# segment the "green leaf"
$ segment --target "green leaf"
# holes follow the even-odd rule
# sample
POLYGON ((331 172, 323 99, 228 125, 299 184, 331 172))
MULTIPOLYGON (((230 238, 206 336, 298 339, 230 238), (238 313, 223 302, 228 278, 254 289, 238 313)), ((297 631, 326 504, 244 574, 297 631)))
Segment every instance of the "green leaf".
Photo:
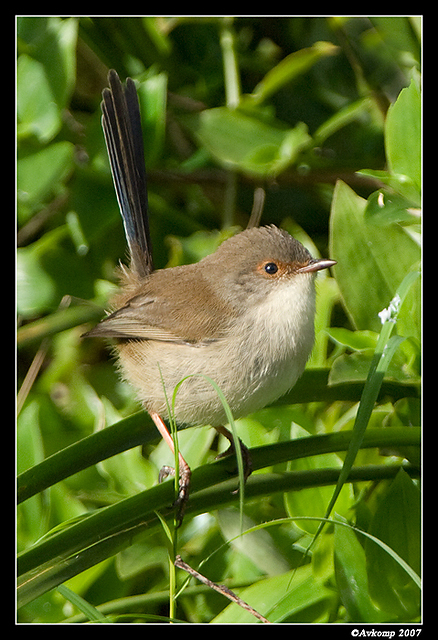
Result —
MULTIPOLYGON (((400 470, 378 506, 368 532, 381 540, 397 553, 417 574, 421 570, 421 527, 420 494, 418 487, 403 470, 400 470)), ((392 612, 403 619, 409 619, 419 614, 420 598, 420 591, 399 563, 380 548, 367 540, 365 546, 370 592, 372 597, 380 607, 392 612)))
MULTIPOLYGON (((405 200, 410 207, 419 208, 421 205, 421 199, 417 187, 411 178, 402 174, 396 174, 381 170, 371 170, 366 169, 356 172, 360 175, 373 178, 390 188, 391 192, 391 196, 395 193, 405 200)), ((370 198, 378 198, 380 191, 377 191, 375 197, 373 194, 370 198)))
POLYGON ((363 330, 365 331, 351 331, 342 327, 332 327, 326 330, 332 340, 355 351, 360 351, 372 349, 374 350, 376 346, 378 338, 378 334, 374 332, 363 330))
POLYGON ((385 145, 388 162, 391 173, 405 175, 415 184, 419 195, 421 190, 421 98, 419 89, 414 79, 412 79, 409 87, 402 90, 394 104, 388 110, 385 127, 385 145))
MULTIPOLYGON (((382 227, 367 223, 364 214, 367 202, 360 197, 343 182, 338 181, 333 198, 331 216, 330 239, 330 255, 338 262, 333 269, 338 283, 346 310, 353 324, 357 329, 379 331, 381 324, 378 314, 387 306, 404 277, 420 260, 421 254, 420 247, 400 226, 395 224, 382 227)), ((420 339, 420 286, 418 280, 412 288, 398 317, 398 325, 400 334, 420 339)))
MULTIPOLYGON (((18 329, 17 334, 17 345, 20 347, 31 344, 40 343, 44 338, 79 325, 89 322, 98 322, 102 317, 104 312, 102 308, 96 305, 72 305, 61 309, 33 322, 29 322, 18 329)), ((52 289, 49 278, 47 282, 51 291, 52 289)), ((50 293, 49 301, 52 297, 50 293)))
MULTIPOLYGON (((288 562, 276 547, 272 538, 269 532, 262 529, 243 535, 239 535, 241 528, 240 515, 237 510, 227 509, 222 509, 218 511, 217 516, 220 528, 223 535, 226 540, 232 540, 232 545, 241 553, 249 558, 252 563, 262 572, 270 576, 286 572, 290 567, 288 562)), ((255 524, 250 519, 244 515, 243 524, 244 532, 255 524)))
POLYGON ((92 605, 83 598, 64 585, 59 585, 57 589, 60 594, 73 605, 79 609, 90 621, 97 622, 106 620, 106 617, 98 610, 92 605))
POLYGON ((324 277, 318 281, 316 292, 315 338, 314 346, 306 368, 323 367, 327 361, 329 335, 327 331, 331 321, 333 308, 340 300, 339 290, 335 279, 330 277, 324 277))
POLYGON ((44 450, 39 423, 39 402, 36 400, 27 405, 20 414, 17 420, 17 471, 20 473, 44 460, 44 450))
POLYGON ((73 167, 74 145, 67 141, 61 141, 50 145, 42 149, 20 158, 17 165, 18 204, 17 211, 18 223, 23 224, 41 204, 59 188, 59 184, 73 167))
POLYGON ((61 111, 53 100, 53 96, 45 74, 44 65, 24 54, 19 57, 17 64, 17 108, 18 120, 17 133, 18 137, 34 135, 43 143, 47 142, 53 138, 62 126, 61 111))
POLYGON ((61 226, 47 233, 32 244, 18 249, 17 256, 17 289, 18 299, 17 306, 19 313, 25 317, 34 316, 39 313, 52 310, 58 306, 63 296, 67 294, 85 299, 93 297, 93 284, 89 278, 89 264, 86 257, 78 260, 70 240, 66 238, 68 231, 66 226, 61 226))
POLYGON ((406 64, 410 65, 410 57, 414 60, 419 63, 421 56, 421 34, 422 16, 377 16, 372 16, 370 20, 382 40, 386 45, 393 56, 398 59, 402 66, 406 64))
MULTIPOLYGON (((117 423, 84 438, 47 458, 18 477, 18 502, 23 501, 71 475, 131 447, 157 440, 157 433, 150 417, 143 412, 139 412, 117 423)), ((351 436, 350 432, 340 432, 299 439, 295 441, 277 443, 252 449, 253 469, 263 468, 283 461, 313 455, 347 449, 351 436)), ((419 428, 399 429, 395 427, 383 432, 379 430, 367 432, 362 446, 392 448, 403 445, 417 446, 420 437, 419 428)), ((227 463, 225 459, 219 462, 227 463)))
MULTIPOLYGON (((318 516, 323 517, 326 512, 328 504, 333 493, 333 488, 325 485, 312 488, 284 493, 284 501, 287 513, 291 516, 298 514, 314 517, 318 516)), ((312 457, 305 457, 291 461, 288 465, 288 470, 301 471, 312 470, 320 470, 328 468, 342 468, 342 460, 334 453, 328 453, 312 457)), ((345 516, 350 507, 353 496, 351 485, 344 485, 338 498, 337 511, 345 516)), ((317 531, 319 522, 311 520, 304 520, 296 525, 313 535, 317 531)), ((291 431, 291 440, 297 440, 310 435, 297 424, 292 424, 291 431)))
POLYGON ((204 111, 199 114, 186 119, 186 121, 202 145, 222 164, 228 168, 235 168, 251 174, 267 176, 277 175, 296 159, 299 153, 310 144, 311 139, 307 132, 307 128, 302 122, 292 129, 281 129, 265 123, 255 117, 238 110, 231 110, 225 107, 220 107, 204 111))
MULTIPOLYGON (((410 272, 405 276, 388 308, 381 313, 382 326, 374 354, 372 359, 353 428, 353 436, 347 451, 339 478, 326 512, 326 517, 329 516, 337 500, 345 481, 346 481, 363 441, 367 427, 387 369, 397 348, 404 338, 398 335, 390 336, 400 312, 400 308, 404 301, 412 285, 418 277, 418 272, 410 272)), ((321 524, 312 541, 316 539, 322 529, 321 524)))
POLYGON ((29 469, 21 474, 18 479, 17 493, 19 502, 23 501, 67 477, 118 453, 156 439, 157 433, 149 415, 143 412, 139 412, 128 417, 115 424, 98 431, 61 450, 44 460, 40 464, 29 469))
POLYGON ((420 223, 419 210, 413 210, 411 201, 400 195, 392 193, 386 193, 382 191, 376 191, 368 198, 367 205, 365 212, 365 221, 377 226, 387 226, 398 222, 408 224, 420 223))
POLYGON ((342 526, 334 526, 335 547, 334 552, 336 580, 341 600, 348 613, 349 621, 356 622, 383 622, 385 618, 382 613, 374 605, 369 594, 365 552, 358 540, 353 530, 342 526))
MULTIPOLYGON (((372 355, 361 352, 357 352, 352 354, 344 354, 336 358, 332 366, 329 379, 331 384, 335 385, 343 383, 365 381, 369 371, 372 360, 372 355)), ((413 376, 411 372, 405 370, 405 363, 402 358, 395 357, 385 372, 385 379, 397 381, 402 384, 412 382, 416 382, 420 385, 421 379, 413 376)), ((398 340, 403 340, 398 335, 398 340)))
MULTIPOLYGON (((256 582, 251 586, 238 592, 238 596, 263 615, 268 617, 271 622, 295 622, 306 621, 306 609, 312 609, 314 617, 319 609, 322 614, 327 608, 327 601, 332 600, 332 593, 324 586, 323 581, 313 576, 311 566, 309 565, 286 573, 256 582)), ((257 620, 249 613, 235 604, 231 604, 212 620, 213 623, 252 623, 257 620)), ((319 618, 312 618, 313 622, 319 618)))
MULTIPOLYGON (((25 406, 18 416, 17 421, 17 469, 19 473, 41 462, 44 457, 44 446, 40 426, 40 408, 38 400, 34 400, 25 406)), ((17 510, 17 544, 19 552, 40 538, 45 532, 47 525, 47 494, 35 495, 24 504, 19 506, 17 510)))
POLYGON ((145 151, 145 160, 148 168, 153 167, 162 153, 165 137, 166 115, 167 87, 167 74, 161 73, 150 77, 140 84, 138 88, 138 93, 142 118, 143 137, 147 144, 145 151))
POLYGON ((368 97, 360 99, 357 101, 342 108, 337 111, 321 125, 318 127, 313 136, 315 146, 321 146, 326 140, 326 139, 342 128, 354 121, 359 120, 372 109, 373 103, 372 99, 368 97))
POLYGON ((291 82, 297 77, 303 74, 315 64, 319 60, 323 57, 333 55, 340 51, 338 47, 329 42, 319 41, 310 47, 296 51, 286 57, 266 74, 263 79, 255 88, 252 94, 248 96, 244 96, 244 100, 249 98, 253 104, 257 104, 265 100, 280 89, 286 84, 291 82))
POLYGON ((73 91, 75 80, 75 63, 78 19, 72 18, 63 20, 54 17, 42 21, 38 18, 24 18, 20 20, 19 34, 22 40, 30 45, 19 57, 17 65, 17 109, 19 120, 18 135, 36 135, 40 142, 48 142, 58 133, 62 124, 62 112, 66 107, 73 91))
POLYGON ((48 310, 55 300, 56 296, 56 284, 51 276, 45 272, 36 253, 29 248, 18 249, 17 256, 17 309, 18 313, 25 317, 33 316, 40 312, 48 310))
MULTIPOLYGON (((52 588, 114 554, 131 544, 134 535, 158 526, 157 509, 167 515, 172 514, 173 487, 171 482, 166 482, 106 507, 96 510, 88 516, 64 524, 62 528, 43 539, 18 557, 18 567, 20 576, 19 593, 20 606, 34 599, 52 588)), ((236 480, 226 481, 230 476, 230 460, 223 459, 213 464, 209 464, 193 471, 191 499, 188 504, 186 516, 213 510, 236 500, 232 493, 236 480)), ((324 475, 321 471, 281 475, 275 474, 255 474, 246 487, 246 494, 252 498, 269 495, 286 490, 297 489, 322 484, 333 484, 339 475, 337 471, 328 469, 324 475)), ((373 439, 373 446, 386 445, 394 440, 414 445, 418 440, 418 429, 394 429, 373 431, 386 432, 373 439)), ((380 467, 356 469, 351 475, 351 480, 357 481, 392 477, 400 465, 392 466, 385 465, 380 467)), ((254 466, 260 468, 264 466, 267 456, 265 451, 260 450, 258 456, 253 457, 254 466)), ((285 448, 283 443, 277 448, 281 453, 285 448)), ((344 434, 330 434, 341 437, 344 441, 344 434)), ((366 439, 366 447, 372 440, 366 439)), ((309 444, 304 441, 303 449, 309 444)))

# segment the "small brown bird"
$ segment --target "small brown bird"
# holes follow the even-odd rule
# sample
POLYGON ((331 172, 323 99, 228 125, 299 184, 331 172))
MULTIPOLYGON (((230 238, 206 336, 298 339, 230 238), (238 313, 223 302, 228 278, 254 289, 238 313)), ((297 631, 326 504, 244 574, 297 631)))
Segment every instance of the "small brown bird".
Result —
MULTIPOLYGON (((129 77, 124 88, 113 69, 108 76, 110 88, 103 91, 102 121, 113 177, 130 253, 130 266, 121 270, 121 290, 112 303, 113 311, 86 335, 114 339, 123 377, 132 384, 141 403, 149 413, 169 447, 174 451, 173 441, 163 420, 169 417, 167 400, 172 398, 175 387, 184 379, 178 390, 174 407, 176 422, 189 425, 210 425, 228 438, 233 449, 233 436, 224 426, 227 420, 223 406, 215 390, 202 374, 214 380, 225 396, 235 419, 249 414, 276 400, 293 386, 303 371, 314 342, 315 272, 335 264, 334 260, 314 259, 302 245, 285 231, 273 226, 248 229, 227 240, 212 254, 195 264, 154 271, 149 233, 147 189, 139 106, 134 83, 129 77)), ((190 469, 180 453, 180 491, 179 495, 180 517, 188 495, 190 469)), ((246 478, 251 472, 250 455, 242 444, 246 478)))

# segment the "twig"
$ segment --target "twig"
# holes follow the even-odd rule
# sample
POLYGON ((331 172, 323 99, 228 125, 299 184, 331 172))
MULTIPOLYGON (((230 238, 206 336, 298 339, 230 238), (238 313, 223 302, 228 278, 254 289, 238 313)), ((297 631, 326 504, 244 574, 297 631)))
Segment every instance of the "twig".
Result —
POLYGON ((263 623, 271 623, 269 621, 230 590, 230 589, 223 585, 219 585, 213 582, 192 568, 186 563, 182 559, 180 555, 176 555, 174 563, 176 567, 182 569, 201 582, 226 597, 233 602, 237 604, 253 615, 263 623))

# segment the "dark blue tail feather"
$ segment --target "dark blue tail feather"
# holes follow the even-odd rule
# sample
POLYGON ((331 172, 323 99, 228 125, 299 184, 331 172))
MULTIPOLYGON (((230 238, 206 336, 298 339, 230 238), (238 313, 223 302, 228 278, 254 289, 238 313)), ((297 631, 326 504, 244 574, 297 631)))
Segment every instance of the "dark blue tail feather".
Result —
POLYGON ((124 88, 115 70, 110 70, 108 77, 110 88, 103 91, 102 112, 102 123, 116 192, 123 221, 131 259, 131 267, 140 278, 149 275, 153 269, 150 235, 149 233, 147 183, 144 158, 142 128, 137 94, 134 82, 129 77, 124 88))

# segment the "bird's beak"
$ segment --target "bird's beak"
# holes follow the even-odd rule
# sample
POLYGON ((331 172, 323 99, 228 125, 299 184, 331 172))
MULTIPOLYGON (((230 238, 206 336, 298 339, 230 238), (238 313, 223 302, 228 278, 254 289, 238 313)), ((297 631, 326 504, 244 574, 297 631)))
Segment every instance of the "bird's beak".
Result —
POLYGON ((311 259, 307 264, 302 267, 298 268, 298 273, 316 272, 317 271, 328 268, 336 264, 336 261, 328 259, 311 259))

